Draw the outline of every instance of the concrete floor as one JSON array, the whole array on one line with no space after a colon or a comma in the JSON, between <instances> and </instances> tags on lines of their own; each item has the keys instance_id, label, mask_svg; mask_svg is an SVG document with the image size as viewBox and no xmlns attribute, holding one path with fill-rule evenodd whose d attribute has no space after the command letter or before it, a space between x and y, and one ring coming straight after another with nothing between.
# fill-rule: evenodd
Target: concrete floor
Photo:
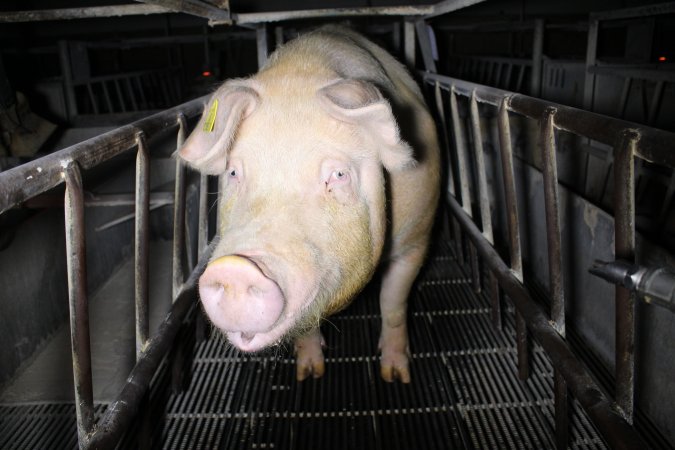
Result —
<instances>
[{"instance_id":1,"label":"concrete floor","mask_svg":"<svg viewBox=\"0 0 675 450\"><path fill-rule=\"evenodd\" d=\"M113 401L121 389L134 363L135 355L133 257L126 260L90 299L90 332L94 402L105 403ZM69 324L65 323L20 370L0 395L0 403L53 402L66 402L74 400L74 393ZM150 330L152 336L164 318L171 305L171 254L172 246L170 241L156 241L150 243Z\"/></svg>"}]
</instances>

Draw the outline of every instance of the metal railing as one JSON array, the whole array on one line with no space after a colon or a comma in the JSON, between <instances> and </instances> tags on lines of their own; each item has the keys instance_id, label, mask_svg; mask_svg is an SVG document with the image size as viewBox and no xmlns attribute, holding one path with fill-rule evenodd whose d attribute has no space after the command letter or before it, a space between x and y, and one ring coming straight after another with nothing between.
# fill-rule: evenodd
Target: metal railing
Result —
<instances>
[{"instance_id":1,"label":"metal railing","mask_svg":"<svg viewBox=\"0 0 675 450\"><path fill-rule=\"evenodd\" d=\"M65 200L64 205L71 342L79 448L114 448L141 405L155 371L167 353L185 317L196 298L195 285L207 253L207 176L201 175L199 209L198 253L201 263L194 267L186 282L183 262L185 249L185 168L180 160L176 160L176 178L174 204L173 286L173 303L170 311L154 336L149 336L148 291L148 270L150 152L147 145L149 139L177 128L177 148L181 147L189 131L187 120L202 114L204 99L198 99L140 120L0 174L0 213L65 182ZM116 156L136 150L134 259L136 356L137 362L118 397L96 424L94 416L94 400L93 396L86 267L86 236L84 224L84 197L82 173Z\"/></svg>"},{"instance_id":2,"label":"metal railing","mask_svg":"<svg viewBox=\"0 0 675 450\"><path fill-rule=\"evenodd\" d=\"M635 263L635 157L675 168L675 134L526 96L424 71L423 80L434 87L437 110L446 130L444 92L449 96L450 118L455 154L449 156L450 169L447 202L457 236L460 227L472 242L471 253L477 251L490 269L490 286L500 286L516 306L518 365L519 377L524 380L528 377L527 330L531 332L548 354L555 368L554 392L557 448L566 448L568 443L568 387L584 408L612 448L638 448L645 445L633 426L635 389L635 295L623 286L617 286L615 295L616 317L616 392L614 400L607 397L565 340L565 298L563 278L555 130L563 130L613 146L615 159L614 192L615 241L615 258ZM510 121L510 112L538 121L542 156L551 310L546 312L536 303L524 285ZM507 222L507 238L510 261L506 263L495 249L490 213L491 207L488 194L481 131L481 118L478 112L478 103L491 105L498 108L498 129ZM469 147L464 135L464 124L458 109L458 97L465 97L468 102L467 118L473 138L473 149ZM492 289L493 318L498 327L499 295L498 289ZM476 168L476 176L471 190L470 165ZM470 254L474 280L478 277L477 266ZM477 204L480 220L474 216L473 203Z\"/></svg>"}]
</instances>

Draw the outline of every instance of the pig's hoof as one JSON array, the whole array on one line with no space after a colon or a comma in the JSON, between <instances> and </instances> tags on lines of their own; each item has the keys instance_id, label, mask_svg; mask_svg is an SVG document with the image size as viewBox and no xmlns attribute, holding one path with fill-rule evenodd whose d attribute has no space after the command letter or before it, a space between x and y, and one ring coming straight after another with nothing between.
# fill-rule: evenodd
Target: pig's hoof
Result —
<instances>
[{"instance_id":1,"label":"pig's hoof","mask_svg":"<svg viewBox=\"0 0 675 450\"><path fill-rule=\"evenodd\" d=\"M381 359L381 376L385 382L393 382L397 380L401 381L403 383L410 383L411 379L410 375L408 357L405 353L389 353L383 352Z\"/></svg>"},{"instance_id":2,"label":"pig's hoof","mask_svg":"<svg viewBox=\"0 0 675 450\"><path fill-rule=\"evenodd\" d=\"M325 368L325 362L322 348L325 344L321 335L317 333L317 335L313 334L296 339L295 345L296 363L296 377L297 381L302 381L311 376L314 378L319 378L324 374Z\"/></svg>"}]
</instances>

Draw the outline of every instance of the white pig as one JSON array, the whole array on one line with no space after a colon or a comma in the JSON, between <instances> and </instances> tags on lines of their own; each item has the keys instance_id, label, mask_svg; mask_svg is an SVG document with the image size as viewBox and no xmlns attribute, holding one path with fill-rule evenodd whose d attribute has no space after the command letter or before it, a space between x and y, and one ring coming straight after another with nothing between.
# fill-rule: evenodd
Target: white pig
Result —
<instances>
[{"instance_id":1,"label":"white pig","mask_svg":"<svg viewBox=\"0 0 675 450\"><path fill-rule=\"evenodd\" d=\"M406 315L408 294L426 255L439 192L439 151L436 129L417 85L401 64L379 47L349 29L331 26L304 35L276 50L258 73L246 79L229 80L213 94L198 125L180 150L179 156L198 171L221 176L219 242L198 284L202 304L210 320L233 345L246 352L255 352L294 338L298 380L324 374L323 338L318 328L323 318L345 307L367 283L380 263L383 267L380 302L383 323L379 342L381 375L387 381L410 382L408 337Z\"/></svg>"}]
</instances>

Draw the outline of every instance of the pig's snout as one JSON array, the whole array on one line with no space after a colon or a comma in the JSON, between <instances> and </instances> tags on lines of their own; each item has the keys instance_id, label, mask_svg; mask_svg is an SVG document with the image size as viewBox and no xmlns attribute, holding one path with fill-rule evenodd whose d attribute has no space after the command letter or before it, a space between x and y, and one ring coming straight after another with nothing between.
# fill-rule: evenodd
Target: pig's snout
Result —
<instances>
[{"instance_id":1,"label":"pig's snout","mask_svg":"<svg viewBox=\"0 0 675 450\"><path fill-rule=\"evenodd\" d=\"M216 326L229 334L236 333L244 343L251 341L257 333L261 333L270 330L280 317L284 308L284 297L278 285L272 280L263 274L257 265L247 258L234 255L229 255L217 259L209 263L199 282L199 293L207 315Z\"/></svg>"}]
</instances>

